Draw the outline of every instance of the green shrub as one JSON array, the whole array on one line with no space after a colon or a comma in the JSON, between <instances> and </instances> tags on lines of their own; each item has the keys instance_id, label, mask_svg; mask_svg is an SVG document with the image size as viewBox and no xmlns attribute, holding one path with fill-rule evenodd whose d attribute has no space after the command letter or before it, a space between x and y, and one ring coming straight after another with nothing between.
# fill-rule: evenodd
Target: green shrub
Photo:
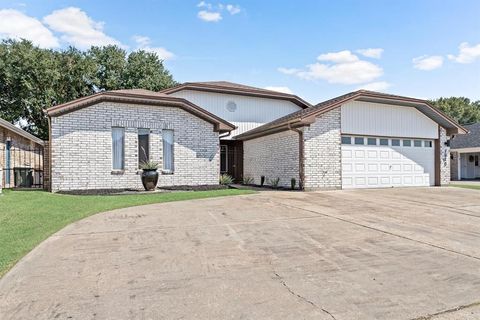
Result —
<instances>
[{"instance_id":1,"label":"green shrub","mask_svg":"<svg viewBox=\"0 0 480 320\"><path fill-rule=\"evenodd\" d=\"M267 182L274 188L277 188L280 180L280 178L276 177L278 178L271 179Z\"/></svg>"},{"instance_id":2,"label":"green shrub","mask_svg":"<svg viewBox=\"0 0 480 320\"><path fill-rule=\"evenodd\" d=\"M222 185L229 185L233 183L233 177L227 174L223 174L220 176L219 183Z\"/></svg>"},{"instance_id":3,"label":"green shrub","mask_svg":"<svg viewBox=\"0 0 480 320\"><path fill-rule=\"evenodd\" d=\"M249 185L254 183L254 179L251 177L244 177L242 183L246 185Z\"/></svg>"},{"instance_id":4,"label":"green shrub","mask_svg":"<svg viewBox=\"0 0 480 320\"><path fill-rule=\"evenodd\" d=\"M291 189L294 190L296 185L296 179L295 178L291 178Z\"/></svg>"},{"instance_id":5,"label":"green shrub","mask_svg":"<svg viewBox=\"0 0 480 320\"><path fill-rule=\"evenodd\" d=\"M159 163L150 160L148 161L147 161L140 163L139 168L143 170L157 170L159 166Z\"/></svg>"}]
</instances>

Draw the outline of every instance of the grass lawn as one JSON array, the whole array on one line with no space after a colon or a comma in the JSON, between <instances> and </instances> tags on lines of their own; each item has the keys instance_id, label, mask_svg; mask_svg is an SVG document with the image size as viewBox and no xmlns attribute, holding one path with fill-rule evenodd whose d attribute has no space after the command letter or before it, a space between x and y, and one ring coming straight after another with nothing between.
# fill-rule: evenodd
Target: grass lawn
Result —
<instances>
[{"instance_id":1,"label":"grass lawn","mask_svg":"<svg viewBox=\"0 0 480 320\"><path fill-rule=\"evenodd\" d=\"M205 198L246 194L254 192L247 190L223 189L225 190L161 193L133 195L103 196L83 196L54 194L41 191L16 191L4 190L4 194L0 196L0 277L7 271L20 259L41 242L51 235L65 226L73 222L96 213L121 208L147 204Z\"/></svg>"},{"instance_id":2,"label":"grass lawn","mask_svg":"<svg viewBox=\"0 0 480 320\"><path fill-rule=\"evenodd\" d=\"M468 185L470 184L451 184L448 186L454 187L470 189L480 190L480 185L472 184Z\"/></svg>"}]
</instances>

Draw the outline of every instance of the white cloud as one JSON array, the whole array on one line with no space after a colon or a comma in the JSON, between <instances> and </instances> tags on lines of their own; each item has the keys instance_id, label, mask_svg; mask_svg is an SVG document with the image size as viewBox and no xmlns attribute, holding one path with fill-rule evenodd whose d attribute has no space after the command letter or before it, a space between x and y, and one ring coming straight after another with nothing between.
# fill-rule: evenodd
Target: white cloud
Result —
<instances>
[{"instance_id":1,"label":"white cloud","mask_svg":"<svg viewBox=\"0 0 480 320\"><path fill-rule=\"evenodd\" d=\"M360 49L355 52L357 52L366 57L378 59L380 59L383 53L384 49L380 48L369 48L365 49Z\"/></svg>"},{"instance_id":2,"label":"white cloud","mask_svg":"<svg viewBox=\"0 0 480 320\"><path fill-rule=\"evenodd\" d=\"M232 15L233 15L237 14L241 12L241 10L240 6L236 5L228 4L226 6L226 10Z\"/></svg>"},{"instance_id":3,"label":"white cloud","mask_svg":"<svg viewBox=\"0 0 480 320\"><path fill-rule=\"evenodd\" d=\"M74 7L70 7L54 11L43 19L44 23L48 25L53 30L62 34L60 38L64 41L81 49L86 49L93 45L94 46L102 46L112 44L123 46L120 42L104 33L103 29L104 23L102 22L97 22L90 18L85 12L78 8Z\"/></svg>"},{"instance_id":4,"label":"white cloud","mask_svg":"<svg viewBox=\"0 0 480 320\"><path fill-rule=\"evenodd\" d=\"M442 56L431 56L423 55L412 59L413 65L414 63L414 68L427 71L432 70L439 68L443 65L443 60L444 60Z\"/></svg>"},{"instance_id":5,"label":"white cloud","mask_svg":"<svg viewBox=\"0 0 480 320\"><path fill-rule=\"evenodd\" d=\"M150 52L156 53L160 59L164 60L168 60L171 59L175 57L174 53L173 53L162 47L151 47L151 39L146 36L136 35L131 38L136 42L137 46L137 49L139 49Z\"/></svg>"},{"instance_id":6,"label":"white cloud","mask_svg":"<svg viewBox=\"0 0 480 320\"><path fill-rule=\"evenodd\" d=\"M198 18L199 18L204 21L209 22L217 22L221 20L222 18L221 14L218 12L214 12L202 10L198 12Z\"/></svg>"},{"instance_id":7,"label":"white cloud","mask_svg":"<svg viewBox=\"0 0 480 320\"><path fill-rule=\"evenodd\" d=\"M337 63L345 63L358 61L359 59L356 55L352 54L349 50L344 50L344 51L322 54L317 57L317 60L322 61L327 61Z\"/></svg>"},{"instance_id":8,"label":"white cloud","mask_svg":"<svg viewBox=\"0 0 480 320\"><path fill-rule=\"evenodd\" d=\"M290 88L289 88L285 86L268 86L263 89L265 89L280 92L282 93L293 94L293 93Z\"/></svg>"},{"instance_id":9,"label":"white cloud","mask_svg":"<svg viewBox=\"0 0 480 320\"><path fill-rule=\"evenodd\" d=\"M470 46L468 42L464 42L460 44L459 48L459 52L458 56L452 55L448 55L448 58L458 63L462 63L465 64L474 62L476 59L480 59L480 43L476 45L472 46Z\"/></svg>"},{"instance_id":10,"label":"white cloud","mask_svg":"<svg viewBox=\"0 0 480 320\"><path fill-rule=\"evenodd\" d=\"M13 9L4 9L0 11L0 38L4 39L7 38L12 38L16 39L23 38L31 41L36 45L43 48L52 48L59 47L59 41L48 28L45 27L38 19L28 16L21 12Z\"/></svg>"},{"instance_id":11,"label":"white cloud","mask_svg":"<svg viewBox=\"0 0 480 320\"><path fill-rule=\"evenodd\" d=\"M380 82L376 82L368 83L357 88L356 90L360 90L379 91L381 92L384 91L390 87L391 85L390 83L383 81L378 81Z\"/></svg>"},{"instance_id":12,"label":"white cloud","mask_svg":"<svg viewBox=\"0 0 480 320\"><path fill-rule=\"evenodd\" d=\"M318 56L318 61L325 61L331 63L322 63L318 62L308 65L304 69L288 68L278 68L279 71L285 74L293 75L306 80L316 80L320 79L325 80L330 83L349 84L358 84L370 82L383 75L383 69L377 65L360 59L349 51L339 51L341 52L322 54Z\"/></svg>"}]
</instances>

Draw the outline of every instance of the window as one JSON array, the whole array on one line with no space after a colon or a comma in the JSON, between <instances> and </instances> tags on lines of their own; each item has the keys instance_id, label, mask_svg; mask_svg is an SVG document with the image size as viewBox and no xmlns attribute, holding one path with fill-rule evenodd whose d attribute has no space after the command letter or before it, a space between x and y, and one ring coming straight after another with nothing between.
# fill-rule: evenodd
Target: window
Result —
<instances>
[{"instance_id":1,"label":"window","mask_svg":"<svg viewBox=\"0 0 480 320\"><path fill-rule=\"evenodd\" d=\"M392 146L400 146L400 140L398 139L392 139Z\"/></svg>"},{"instance_id":2,"label":"window","mask_svg":"<svg viewBox=\"0 0 480 320\"><path fill-rule=\"evenodd\" d=\"M478 166L479 166L479 156L477 155L475 155L475 164L473 165Z\"/></svg>"},{"instance_id":3,"label":"window","mask_svg":"<svg viewBox=\"0 0 480 320\"><path fill-rule=\"evenodd\" d=\"M162 130L163 150L163 171L168 172L173 172L174 170L174 134L173 130L168 130L164 129L166 130Z\"/></svg>"},{"instance_id":4,"label":"window","mask_svg":"<svg viewBox=\"0 0 480 320\"><path fill-rule=\"evenodd\" d=\"M139 166L143 163L148 162L149 158L149 139L150 129L144 129L140 128L139 130L138 128L138 154Z\"/></svg>"},{"instance_id":5,"label":"window","mask_svg":"<svg viewBox=\"0 0 480 320\"><path fill-rule=\"evenodd\" d=\"M364 138L362 137L356 137L354 138L355 144L356 145L364 145Z\"/></svg>"},{"instance_id":6,"label":"window","mask_svg":"<svg viewBox=\"0 0 480 320\"><path fill-rule=\"evenodd\" d=\"M6 184L10 184L11 174L11 145L11 140L7 140L6 142L6 146L5 163L5 167L6 171L4 171L5 173L5 182ZM1 184L1 180L0 182Z\"/></svg>"},{"instance_id":7,"label":"window","mask_svg":"<svg viewBox=\"0 0 480 320\"><path fill-rule=\"evenodd\" d=\"M368 138L367 140L367 144L370 145L376 145L377 143L377 139L375 138Z\"/></svg>"},{"instance_id":8,"label":"window","mask_svg":"<svg viewBox=\"0 0 480 320\"><path fill-rule=\"evenodd\" d=\"M227 172L228 162L228 146L226 145L221 145L220 148L220 169L221 173Z\"/></svg>"},{"instance_id":9,"label":"window","mask_svg":"<svg viewBox=\"0 0 480 320\"><path fill-rule=\"evenodd\" d=\"M424 142L424 146L430 148L432 147L432 141L425 140Z\"/></svg>"},{"instance_id":10,"label":"window","mask_svg":"<svg viewBox=\"0 0 480 320\"><path fill-rule=\"evenodd\" d=\"M389 139L381 138L380 141L380 145L384 146L388 146L389 145L388 140Z\"/></svg>"},{"instance_id":11,"label":"window","mask_svg":"<svg viewBox=\"0 0 480 320\"><path fill-rule=\"evenodd\" d=\"M118 127L113 127L112 130L112 168L115 170L124 170L124 156L125 134L125 129Z\"/></svg>"},{"instance_id":12,"label":"window","mask_svg":"<svg viewBox=\"0 0 480 320\"><path fill-rule=\"evenodd\" d=\"M344 144L351 144L351 137L346 136L342 136L341 139L341 143Z\"/></svg>"},{"instance_id":13,"label":"window","mask_svg":"<svg viewBox=\"0 0 480 320\"><path fill-rule=\"evenodd\" d=\"M411 147L411 140L403 140L403 146L406 147Z\"/></svg>"},{"instance_id":14,"label":"window","mask_svg":"<svg viewBox=\"0 0 480 320\"><path fill-rule=\"evenodd\" d=\"M414 147L422 147L422 141L420 140L414 140Z\"/></svg>"}]
</instances>

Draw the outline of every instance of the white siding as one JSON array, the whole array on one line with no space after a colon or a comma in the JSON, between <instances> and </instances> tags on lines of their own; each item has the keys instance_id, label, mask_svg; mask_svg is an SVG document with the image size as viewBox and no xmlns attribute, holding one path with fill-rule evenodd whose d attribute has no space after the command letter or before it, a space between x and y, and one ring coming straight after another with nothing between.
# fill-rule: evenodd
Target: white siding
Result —
<instances>
[{"instance_id":1,"label":"white siding","mask_svg":"<svg viewBox=\"0 0 480 320\"><path fill-rule=\"evenodd\" d=\"M346 104L341 107L341 125L342 133L347 134L359 134L377 136L407 137L430 138L434 139L438 138L438 124L413 107L391 105L358 101L354 101Z\"/></svg>"},{"instance_id":2,"label":"white siding","mask_svg":"<svg viewBox=\"0 0 480 320\"><path fill-rule=\"evenodd\" d=\"M230 122L238 127L227 139L266 123L301 109L299 106L289 101L229 94L196 91L192 90L183 90L170 94L173 96L183 98L216 115L225 120ZM226 104L232 101L236 104L236 111L229 111Z\"/></svg>"}]
</instances>

